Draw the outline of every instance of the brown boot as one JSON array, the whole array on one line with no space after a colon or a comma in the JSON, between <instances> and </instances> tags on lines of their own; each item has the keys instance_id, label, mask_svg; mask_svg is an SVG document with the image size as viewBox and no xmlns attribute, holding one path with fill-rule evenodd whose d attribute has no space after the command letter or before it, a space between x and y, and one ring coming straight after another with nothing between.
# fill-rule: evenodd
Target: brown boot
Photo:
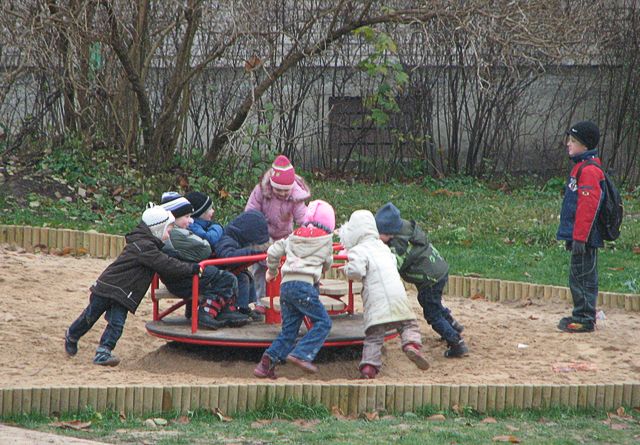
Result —
<instances>
[{"instance_id":1,"label":"brown boot","mask_svg":"<svg viewBox=\"0 0 640 445\"><path fill-rule=\"evenodd\" d=\"M262 358L254 370L254 376L261 378L265 378L276 379L277 377L275 373L275 364L272 360L267 354L263 354Z\"/></svg>"},{"instance_id":2,"label":"brown boot","mask_svg":"<svg viewBox=\"0 0 640 445\"><path fill-rule=\"evenodd\" d=\"M419 369L424 370L429 369L430 365L426 358L425 358L421 352L421 345L414 343L409 343L404 346L403 350L407 356Z\"/></svg>"},{"instance_id":3,"label":"brown boot","mask_svg":"<svg viewBox=\"0 0 640 445\"><path fill-rule=\"evenodd\" d=\"M379 372L377 368L372 365L368 364L365 364L361 366L359 370L361 375L360 378L363 379L375 379L378 373Z\"/></svg>"}]
</instances>

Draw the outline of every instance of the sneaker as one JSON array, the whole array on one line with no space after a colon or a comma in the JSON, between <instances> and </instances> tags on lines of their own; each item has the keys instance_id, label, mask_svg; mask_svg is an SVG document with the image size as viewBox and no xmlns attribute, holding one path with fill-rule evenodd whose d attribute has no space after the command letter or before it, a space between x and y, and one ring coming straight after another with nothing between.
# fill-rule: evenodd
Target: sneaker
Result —
<instances>
[{"instance_id":1,"label":"sneaker","mask_svg":"<svg viewBox=\"0 0 640 445\"><path fill-rule=\"evenodd\" d=\"M259 378L265 378L276 379L277 377L275 373L275 364L272 360L267 354L263 354L262 358L254 370L254 375Z\"/></svg>"},{"instance_id":2,"label":"sneaker","mask_svg":"<svg viewBox=\"0 0 640 445\"><path fill-rule=\"evenodd\" d=\"M443 355L448 358L457 358L462 357L468 355L468 347L462 338L459 342L454 344L450 343L448 348Z\"/></svg>"},{"instance_id":3,"label":"sneaker","mask_svg":"<svg viewBox=\"0 0 640 445\"><path fill-rule=\"evenodd\" d=\"M246 315L239 312L231 305L225 305L218 314L215 319L219 322L223 322L226 326L233 327L240 327L244 326L252 320Z\"/></svg>"},{"instance_id":4,"label":"sneaker","mask_svg":"<svg viewBox=\"0 0 640 445\"><path fill-rule=\"evenodd\" d=\"M416 344L411 343L404 346L403 350L407 356L419 369L424 370L429 369L430 365L426 358L423 355L420 349Z\"/></svg>"},{"instance_id":5,"label":"sneaker","mask_svg":"<svg viewBox=\"0 0 640 445\"><path fill-rule=\"evenodd\" d=\"M557 326L558 328L559 329L564 331L566 329L567 325L573 322L573 318L571 317L563 317L559 322Z\"/></svg>"},{"instance_id":6,"label":"sneaker","mask_svg":"<svg viewBox=\"0 0 640 445\"><path fill-rule=\"evenodd\" d=\"M78 351L78 343L77 341L73 341L69 336L68 332L69 331L65 332L65 350L68 356L72 357L76 355Z\"/></svg>"},{"instance_id":7,"label":"sneaker","mask_svg":"<svg viewBox=\"0 0 640 445\"><path fill-rule=\"evenodd\" d=\"M103 366L116 366L120 363L120 359L115 356L109 349L103 347L99 347L96 352L93 362L95 364Z\"/></svg>"},{"instance_id":8,"label":"sneaker","mask_svg":"<svg viewBox=\"0 0 640 445\"><path fill-rule=\"evenodd\" d=\"M307 373L314 374L318 372L318 368L312 363L308 361L303 360L291 355L288 355L286 361L295 365L300 368Z\"/></svg>"},{"instance_id":9,"label":"sneaker","mask_svg":"<svg viewBox=\"0 0 640 445\"><path fill-rule=\"evenodd\" d=\"M560 324L559 322L558 328L564 332L573 333L589 333L594 331L594 323L582 323L573 321L566 324Z\"/></svg>"},{"instance_id":10,"label":"sneaker","mask_svg":"<svg viewBox=\"0 0 640 445\"><path fill-rule=\"evenodd\" d=\"M252 310L251 308L247 307L245 308L238 308L238 311L242 314L246 315L253 321L264 321L265 317L264 315L260 313L256 310Z\"/></svg>"},{"instance_id":11,"label":"sneaker","mask_svg":"<svg viewBox=\"0 0 640 445\"><path fill-rule=\"evenodd\" d=\"M210 313L206 311L204 305L198 309L198 326L215 330L225 327L226 325L225 321L220 321L213 317Z\"/></svg>"},{"instance_id":12,"label":"sneaker","mask_svg":"<svg viewBox=\"0 0 640 445\"><path fill-rule=\"evenodd\" d=\"M361 366L359 370L361 375L360 378L363 379L375 379L378 373L379 372L377 368L372 365L368 364L366 364Z\"/></svg>"}]
</instances>

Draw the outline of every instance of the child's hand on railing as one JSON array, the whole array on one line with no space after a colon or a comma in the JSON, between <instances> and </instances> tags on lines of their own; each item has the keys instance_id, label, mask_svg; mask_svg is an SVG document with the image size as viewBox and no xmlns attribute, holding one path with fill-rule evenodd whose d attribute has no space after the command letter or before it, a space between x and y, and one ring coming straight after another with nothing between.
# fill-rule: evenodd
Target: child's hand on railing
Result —
<instances>
[{"instance_id":1,"label":"child's hand on railing","mask_svg":"<svg viewBox=\"0 0 640 445\"><path fill-rule=\"evenodd\" d=\"M272 281L276 278L277 274L272 274L270 270L267 270L265 275L265 279L267 282L271 282Z\"/></svg>"}]
</instances>

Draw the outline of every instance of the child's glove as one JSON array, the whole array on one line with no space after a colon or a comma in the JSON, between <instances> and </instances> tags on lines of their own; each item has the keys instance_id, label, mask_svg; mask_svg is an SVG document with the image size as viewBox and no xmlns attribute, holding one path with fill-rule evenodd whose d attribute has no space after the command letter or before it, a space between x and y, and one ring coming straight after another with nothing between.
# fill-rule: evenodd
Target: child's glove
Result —
<instances>
[{"instance_id":1,"label":"child's glove","mask_svg":"<svg viewBox=\"0 0 640 445\"><path fill-rule=\"evenodd\" d=\"M586 253L586 247L584 242L580 242L574 240L572 244L572 255L582 255Z\"/></svg>"},{"instance_id":2,"label":"child's glove","mask_svg":"<svg viewBox=\"0 0 640 445\"><path fill-rule=\"evenodd\" d=\"M192 269L192 275L198 275L198 277L202 277L202 274L204 270L198 263L194 263Z\"/></svg>"}]
</instances>

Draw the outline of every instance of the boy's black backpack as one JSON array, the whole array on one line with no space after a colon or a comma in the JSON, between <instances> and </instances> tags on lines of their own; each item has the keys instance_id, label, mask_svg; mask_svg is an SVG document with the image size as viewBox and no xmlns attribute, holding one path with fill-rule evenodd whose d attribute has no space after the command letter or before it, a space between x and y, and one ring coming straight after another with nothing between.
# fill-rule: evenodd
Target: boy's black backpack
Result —
<instances>
[{"instance_id":1,"label":"boy's black backpack","mask_svg":"<svg viewBox=\"0 0 640 445\"><path fill-rule=\"evenodd\" d=\"M582 169L588 165L593 165L597 167L604 173L605 181L605 186L602 191L604 195L604 200L599 211L597 223L599 232L604 240L613 241L619 237L623 216L623 203L619 192L610 178L601 166L593 160L589 160L581 165L578 170L576 176L576 184L579 179Z\"/></svg>"}]
</instances>

